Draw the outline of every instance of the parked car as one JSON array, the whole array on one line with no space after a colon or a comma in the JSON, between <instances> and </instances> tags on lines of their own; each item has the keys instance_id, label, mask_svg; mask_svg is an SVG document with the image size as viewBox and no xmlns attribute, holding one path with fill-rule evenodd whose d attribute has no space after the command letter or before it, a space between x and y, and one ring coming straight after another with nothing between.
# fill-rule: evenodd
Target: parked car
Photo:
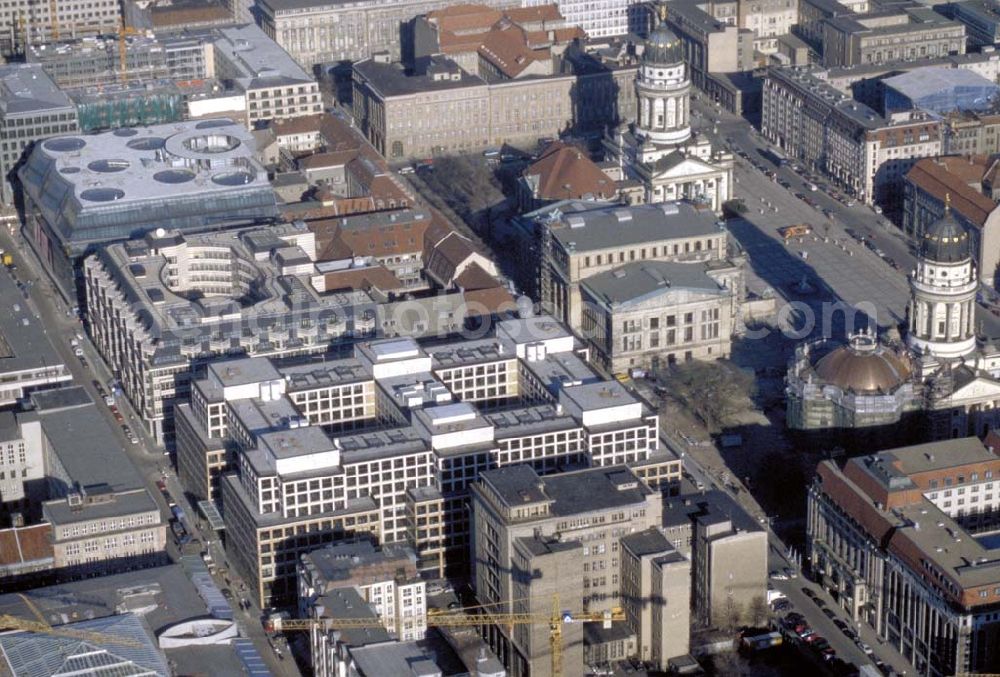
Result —
<instances>
[{"instance_id":1,"label":"parked car","mask_svg":"<svg viewBox=\"0 0 1000 677\"><path fill-rule=\"evenodd\" d=\"M796 571L789 567L783 568L783 573L790 579L797 579L798 575Z\"/></svg>"},{"instance_id":2,"label":"parked car","mask_svg":"<svg viewBox=\"0 0 1000 677\"><path fill-rule=\"evenodd\" d=\"M769 577L772 580L780 580L778 581L788 580L788 575L780 571L775 570L770 572Z\"/></svg>"}]
</instances>

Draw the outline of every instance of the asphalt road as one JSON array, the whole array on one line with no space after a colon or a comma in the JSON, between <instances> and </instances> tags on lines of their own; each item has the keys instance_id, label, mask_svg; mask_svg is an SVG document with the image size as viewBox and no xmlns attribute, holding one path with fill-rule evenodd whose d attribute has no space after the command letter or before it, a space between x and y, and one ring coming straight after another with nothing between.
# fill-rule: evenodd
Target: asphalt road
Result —
<instances>
[{"instance_id":1,"label":"asphalt road","mask_svg":"<svg viewBox=\"0 0 1000 677\"><path fill-rule=\"evenodd\" d=\"M86 389L109 424L165 516L170 516L169 507L156 485L157 480L164 479L172 496L182 507L190 518L193 536L203 544L210 543L215 561L220 563L225 561L221 548L213 533L199 528L197 508L187 501L168 459L146 434L143 425L125 397L117 398L116 404L131 429L139 438L139 444L131 444L110 410L99 396L93 380L105 385L113 377L87 336L81 343L88 366L85 368L69 343L77 332L84 333L83 324L67 314L68 309L40 268L29 247L19 247L19 238L0 228L0 247L14 254L17 271L10 273L5 267L0 274L12 274L18 280L32 282L26 302L40 322L46 335L73 376L73 385L81 385ZM292 658L279 659L271 646L260 621L261 611L255 607L243 612L239 607L238 578L231 572L234 590L233 607L241 636L251 639L265 662L275 675L282 677L297 677L300 673ZM167 554L176 562L180 553L169 530ZM221 589L228 587L222 575L217 573L214 579Z\"/></svg>"}]
</instances>

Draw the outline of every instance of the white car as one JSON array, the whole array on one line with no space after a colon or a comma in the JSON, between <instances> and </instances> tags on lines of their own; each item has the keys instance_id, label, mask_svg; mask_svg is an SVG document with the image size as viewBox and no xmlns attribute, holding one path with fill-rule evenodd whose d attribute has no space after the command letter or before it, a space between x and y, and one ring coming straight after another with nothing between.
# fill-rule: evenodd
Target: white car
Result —
<instances>
[{"instance_id":1,"label":"white car","mask_svg":"<svg viewBox=\"0 0 1000 677\"><path fill-rule=\"evenodd\" d=\"M788 580L789 576L784 573L779 571L773 571L768 575L771 580L783 581Z\"/></svg>"},{"instance_id":2,"label":"white car","mask_svg":"<svg viewBox=\"0 0 1000 677\"><path fill-rule=\"evenodd\" d=\"M859 647L866 655L870 656L874 655L874 650L868 645L864 643L860 643Z\"/></svg>"}]
</instances>

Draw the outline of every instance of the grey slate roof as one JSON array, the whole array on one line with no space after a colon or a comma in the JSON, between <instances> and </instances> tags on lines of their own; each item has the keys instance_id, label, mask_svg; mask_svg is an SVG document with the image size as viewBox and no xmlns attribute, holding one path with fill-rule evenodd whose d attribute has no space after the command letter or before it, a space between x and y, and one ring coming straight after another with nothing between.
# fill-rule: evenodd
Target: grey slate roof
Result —
<instances>
[{"instance_id":1,"label":"grey slate roof","mask_svg":"<svg viewBox=\"0 0 1000 677\"><path fill-rule=\"evenodd\" d=\"M685 202L634 206L623 206L617 203L573 201L568 200L554 203L526 215L525 218L548 224L553 237L565 248L578 252L623 247L632 244L714 234L720 231L716 216L709 210L698 209Z\"/></svg>"},{"instance_id":2,"label":"grey slate roof","mask_svg":"<svg viewBox=\"0 0 1000 677\"><path fill-rule=\"evenodd\" d=\"M0 66L0 115L6 117L27 115L41 111L57 112L62 109L75 115L75 109L69 97L58 88L39 64L7 64Z\"/></svg>"},{"instance_id":3,"label":"grey slate roof","mask_svg":"<svg viewBox=\"0 0 1000 677\"><path fill-rule=\"evenodd\" d=\"M461 68L452 60L446 57L435 56L429 67L436 66L441 69L455 70L460 73L460 79L456 80L449 78L435 79L427 75L419 74L408 74L400 63L382 63L371 58L354 64L354 71L364 78L384 97L403 96L420 93L487 85L485 81Z\"/></svg>"},{"instance_id":4,"label":"grey slate roof","mask_svg":"<svg viewBox=\"0 0 1000 677\"><path fill-rule=\"evenodd\" d=\"M704 264L698 263L686 263L651 261L643 261L628 264L622 267L590 277L582 283L594 297L610 305L639 301L656 295L669 294L681 290L695 290L706 293L726 293L725 289L706 273Z\"/></svg>"},{"instance_id":5,"label":"grey slate roof","mask_svg":"<svg viewBox=\"0 0 1000 677\"><path fill-rule=\"evenodd\" d=\"M49 447L72 480L82 486L106 484L115 492L144 488L144 484L110 426L98 410L94 402L81 385L65 388L35 393L32 398L36 408L30 415L38 417L49 443Z\"/></svg>"}]
</instances>

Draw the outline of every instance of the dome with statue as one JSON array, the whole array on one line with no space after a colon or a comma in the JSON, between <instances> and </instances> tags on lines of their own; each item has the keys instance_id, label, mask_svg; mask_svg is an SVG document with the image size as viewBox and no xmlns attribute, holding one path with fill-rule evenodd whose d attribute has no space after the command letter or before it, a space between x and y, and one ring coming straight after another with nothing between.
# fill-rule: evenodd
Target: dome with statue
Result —
<instances>
[{"instance_id":1,"label":"dome with statue","mask_svg":"<svg viewBox=\"0 0 1000 677\"><path fill-rule=\"evenodd\" d=\"M647 63L669 65L680 63L684 60L682 45L680 39L662 23L651 34L646 41L642 60Z\"/></svg>"}]
</instances>

